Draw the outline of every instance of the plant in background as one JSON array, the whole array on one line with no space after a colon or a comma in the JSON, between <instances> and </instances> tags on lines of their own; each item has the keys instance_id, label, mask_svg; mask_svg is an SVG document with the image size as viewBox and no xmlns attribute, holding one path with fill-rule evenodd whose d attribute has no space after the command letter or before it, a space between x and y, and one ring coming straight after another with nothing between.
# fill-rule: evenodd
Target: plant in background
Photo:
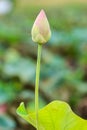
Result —
<instances>
[{"instance_id":1,"label":"plant in background","mask_svg":"<svg viewBox=\"0 0 87 130\"><path fill-rule=\"evenodd\" d=\"M50 27L46 16L44 11L42 9L40 13L37 17L32 29L32 40L37 43L38 43L38 50L37 63L36 74L35 91L35 111L33 112L28 113L27 109L25 109L24 103L21 103L17 110L17 113L23 118L31 124L38 130L74 130L87 130L87 121L81 118L75 114L73 113L71 109L67 103L61 101L57 101L57 100L52 102L43 108L39 110L39 83L40 67L41 53L42 45L44 44L50 39L51 35Z\"/></svg>"}]
</instances>

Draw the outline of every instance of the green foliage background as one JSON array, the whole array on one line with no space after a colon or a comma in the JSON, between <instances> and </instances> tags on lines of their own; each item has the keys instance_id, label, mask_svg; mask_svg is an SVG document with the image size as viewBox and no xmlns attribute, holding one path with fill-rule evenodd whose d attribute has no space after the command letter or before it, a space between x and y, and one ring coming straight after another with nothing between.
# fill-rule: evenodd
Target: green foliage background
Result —
<instances>
[{"instance_id":1,"label":"green foliage background","mask_svg":"<svg viewBox=\"0 0 87 130\"><path fill-rule=\"evenodd\" d=\"M34 109L34 93L35 71L36 63L37 45L32 42L31 35L31 30L32 26L37 14L39 13L40 9L44 8L48 17L52 32L52 36L49 42L45 45L43 47L41 66L40 90L40 108L46 104L55 99L62 100L68 102L73 110L81 116L87 120L87 7L86 5L72 5L57 7L40 7L42 6L36 7L32 7L22 8L16 3L14 10L9 14L5 16L0 16L0 109L3 109L1 105L5 104L6 111L2 114L0 114L0 128L5 130L5 125L9 130L20 129L29 129L34 130L34 128L27 124L16 115L16 109L21 101L24 101L26 105ZM83 114L84 109L83 109L85 105L86 110Z\"/></svg>"}]
</instances>

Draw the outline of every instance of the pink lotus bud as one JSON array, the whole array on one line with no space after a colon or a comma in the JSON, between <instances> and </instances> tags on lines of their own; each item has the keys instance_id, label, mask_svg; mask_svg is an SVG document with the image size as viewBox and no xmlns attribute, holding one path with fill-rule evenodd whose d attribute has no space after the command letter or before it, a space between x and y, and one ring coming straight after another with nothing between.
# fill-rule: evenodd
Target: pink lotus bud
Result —
<instances>
[{"instance_id":1,"label":"pink lotus bud","mask_svg":"<svg viewBox=\"0 0 87 130\"><path fill-rule=\"evenodd\" d=\"M47 19L46 15L44 11L45 10L41 10L39 14L36 19L32 29L32 33L31 31L32 35L32 40L37 43L42 44L46 43L50 38L51 36L51 32L48 20Z\"/></svg>"}]
</instances>

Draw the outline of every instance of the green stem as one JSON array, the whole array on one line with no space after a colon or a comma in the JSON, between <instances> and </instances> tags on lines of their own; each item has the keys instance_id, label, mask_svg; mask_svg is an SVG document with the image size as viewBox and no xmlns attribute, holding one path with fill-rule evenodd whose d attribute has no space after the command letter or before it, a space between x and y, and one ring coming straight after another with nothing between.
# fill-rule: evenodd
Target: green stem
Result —
<instances>
[{"instance_id":1,"label":"green stem","mask_svg":"<svg viewBox=\"0 0 87 130\"><path fill-rule=\"evenodd\" d=\"M36 126L37 130L39 130L39 126L38 122L39 122L38 116L39 104L39 83L40 69L40 65L41 55L42 45L38 44L38 50L37 63L36 72L36 76L35 89L35 106L36 120Z\"/></svg>"}]
</instances>

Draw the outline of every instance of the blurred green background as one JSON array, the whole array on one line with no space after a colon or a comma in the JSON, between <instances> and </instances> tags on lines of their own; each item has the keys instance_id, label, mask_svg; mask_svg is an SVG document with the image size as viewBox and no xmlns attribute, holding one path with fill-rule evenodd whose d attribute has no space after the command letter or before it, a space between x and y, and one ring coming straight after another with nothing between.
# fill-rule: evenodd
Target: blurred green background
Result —
<instances>
[{"instance_id":1,"label":"blurred green background","mask_svg":"<svg viewBox=\"0 0 87 130\"><path fill-rule=\"evenodd\" d=\"M75 1L64 0L60 1L56 0L50 0L46 1L40 0L34 1L36 0L0 0L0 130L24 130L22 129L31 130L36 130L32 126L28 124L23 120L16 114L16 109L20 103L20 102L24 101L29 108L34 110L34 91L35 73L37 53L37 44L33 43L31 36L31 29L35 19L37 15L43 7L47 15L51 28L52 32L52 36L49 42L45 45L43 47L41 66L40 89L40 108L44 106L48 103L53 100L61 100L65 101L69 103L73 111L82 117L82 118L87 119L87 0L73 0Z\"/></svg>"}]
</instances>

